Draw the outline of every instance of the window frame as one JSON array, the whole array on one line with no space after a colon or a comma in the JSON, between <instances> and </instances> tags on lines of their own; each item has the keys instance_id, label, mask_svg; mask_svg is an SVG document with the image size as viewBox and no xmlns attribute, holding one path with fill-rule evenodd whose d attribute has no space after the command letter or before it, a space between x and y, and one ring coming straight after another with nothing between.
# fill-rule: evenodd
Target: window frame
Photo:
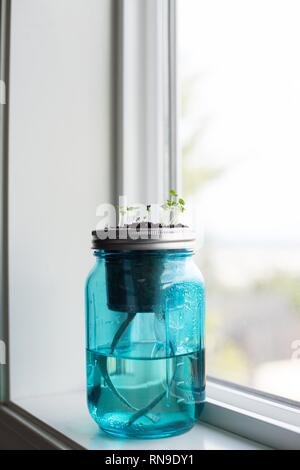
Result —
<instances>
[{"instance_id":1,"label":"window frame","mask_svg":"<svg viewBox=\"0 0 300 470\"><path fill-rule=\"evenodd\" d=\"M0 200L0 257L1 261L0 270L0 340L4 341L5 347L5 356L6 364L0 364L0 403L5 402L9 400L9 360L8 356L9 352L8 344L9 334L9 316L8 293L8 241L9 237L8 230L8 161L9 107L8 103L9 89L9 62L10 32L11 0L0 0L0 79L4 81L5 87L5 104L0 104L0 183L1 187Z\"/></svg>"},{"instance_id":2,"label":"window frame","mask_svg":"<svg viewBox=\"0 0 300 470\"><path fill-rule=\"evenodd\" d=\"M178 124L179 110L177 66L177 53L176 0L167 0L163 2L156 0L140 0L135 4L130 0L118 0L115 5L112 19L118 27L117 37L112 39L115 43L116 60L112 60L116 78L115 86L114 120L117 141L115 151L117 170L115 184L115 195L124 194L132 180L141 176L134 170L129 179L125 170L128 164L130 146L127 142L125 122L129 104L134 97L127 94L126 81L128 64L134 64L134 72L138 78L145 77L145 61L131 62L133 34L132 25L127 16L141 14L147 21L148 30L147 41L142 44L147 52L147 59L157 72L158 81L163 77L162 88L159 92L165 94L164 106L160 106L157 95L147 114L147 123L159 122L163 124L163 135L159 134L159 127L151 127L144 134L143 146L151 145L152 152L159 148L159 158L149 161L149 152L139 158L143 159L142 163L148 170L148 180L155 179L158 183L155 187L155 191L164 192L166 188L175 187L180 190L181 169ZM295 425L300 414L300 406L269 395L208 377L207 388L208 400L200 420L210 424L274 448L291 449L300 449L300 427ZM1 366L0 399L0 423L5 424L17 435L27 433L29 442L36 448L43 445L48 445L54 448L78 448L77 444L66 438L11 402L9 394L9 365ZM2 281L1 285L0 338L5 340L8 349L9 330L8 291L8 177L8 124L9 104L1 107L1 133L3 137L0 149L1 166L0 173L2 186L0 212L0 225L1 275ZM9 86L9 56L10 12L11 0L0 0L1 14L1 77L5 78L7 94ZM165 30L158 30L156 22L158 17L164 20ZM143 112L149 103L141 100L136 108ZM155 47L151 47L149 41L156 35ZM163 165L160 160L166 151L167 156ZM134 122L141 126L137 118ZM150 188L147 197L152 193Z\"/></svg>"},{"instance_id":3,"label":"window frame","mask_svg":"<svg viewBox=\"0 0 300 470\"><path fill-rule=\"evenodd\" d=\"M255 441L274 449L282 449L286 450L295 449L300 450L300 425L300 407L297 403L292 404L287 400L232 383L207 377L207 402L200 420Z\"/></svg>"}]
</instances>

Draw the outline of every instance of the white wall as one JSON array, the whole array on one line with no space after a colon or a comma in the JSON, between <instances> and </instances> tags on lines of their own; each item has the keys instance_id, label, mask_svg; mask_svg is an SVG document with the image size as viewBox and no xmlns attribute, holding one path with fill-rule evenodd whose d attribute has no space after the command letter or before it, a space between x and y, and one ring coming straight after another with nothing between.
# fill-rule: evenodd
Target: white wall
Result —
<instances>
[{"instance_id":1,"label":"white wall","mask_svg":"<svg viewBox=\"0 0 300 470\"><path fill-rule=\"evenodd\" d=\"M10 356L12 398L75 389L84 386L84 341L84 280L93 262L90 246L90 232L96 222L95 211L96 205L110 200L112 193L112 151L110 141L110 127L111 81L110 72L111 50L111 0L12 0L10 128Z\"/></svg>"}]
</instances>

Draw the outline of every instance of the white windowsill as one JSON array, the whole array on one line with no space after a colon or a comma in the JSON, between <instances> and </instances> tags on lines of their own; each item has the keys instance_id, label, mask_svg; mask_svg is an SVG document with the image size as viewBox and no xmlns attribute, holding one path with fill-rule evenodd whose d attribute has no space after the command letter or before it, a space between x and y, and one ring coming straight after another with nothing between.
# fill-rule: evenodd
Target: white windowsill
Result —
<instances>
[{"instance_id":1,"label":"white windowsill","mask_svg":"<svg viewBox=\"0 0 300 470\"><path fill-rule=\"evenodd\" d=\"M94 450L150 450L154 449L171 450L178 450L182 449L189 450L258 450L267 449L264 446L236 435L204 423L200 423L194 426L192 430L185 434L176 437L158 440L122 440L111 438L100 431L89 415L86 404L84 391L74 393L50 395L15 400L16 404L20 406L30 413L87 449Z\"/></svg>"}]
</instances>

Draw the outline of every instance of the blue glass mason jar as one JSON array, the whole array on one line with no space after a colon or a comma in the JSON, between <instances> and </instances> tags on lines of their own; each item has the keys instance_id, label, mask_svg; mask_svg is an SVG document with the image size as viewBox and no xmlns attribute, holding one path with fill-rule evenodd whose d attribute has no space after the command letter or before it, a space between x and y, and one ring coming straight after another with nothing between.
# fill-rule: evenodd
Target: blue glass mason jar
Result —
<instances>
[{"instance_id":1,"label":"blue glass mason jar","mask_svg":"<svg viewBox=\"0 0 300 470\"><path fill-rule=\"evenodd\" d=\"M205 355L204 342L205 296L203 278L193 259L195 236L187 229L158 229L154 235L147 229L147 238L140 232L137 239L130 238L127 234L110 239L107 231L93 233L93 246L96 262L87 280L86 289L87 395L89 413L104 432L123 438L157 438L177 435L190 429L198 418L205 399Z\"/></svg>"}]
</instances>

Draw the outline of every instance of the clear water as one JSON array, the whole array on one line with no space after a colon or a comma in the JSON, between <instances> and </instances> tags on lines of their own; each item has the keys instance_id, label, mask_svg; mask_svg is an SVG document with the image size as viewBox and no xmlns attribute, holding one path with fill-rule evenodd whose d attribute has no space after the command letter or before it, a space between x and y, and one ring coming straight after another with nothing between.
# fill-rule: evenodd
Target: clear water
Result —
<instances>
[{"instance_id":1,"label":"clear water","mask_svg":"<svg viewBox=\"0 0 300 470\"><path fill-rule=\"evenodd\" d=\"M154 438L170 436L184 432L191 428L201 411L205 396L204 350L168 357L151 357L151 355L140 357L109 356L107 351L95 351L87 350L88 407L92 416L102 429L112 435L125 438ZM148 350L157 348L155 344L149 344Z\"/></svg>"}]
</instances>

